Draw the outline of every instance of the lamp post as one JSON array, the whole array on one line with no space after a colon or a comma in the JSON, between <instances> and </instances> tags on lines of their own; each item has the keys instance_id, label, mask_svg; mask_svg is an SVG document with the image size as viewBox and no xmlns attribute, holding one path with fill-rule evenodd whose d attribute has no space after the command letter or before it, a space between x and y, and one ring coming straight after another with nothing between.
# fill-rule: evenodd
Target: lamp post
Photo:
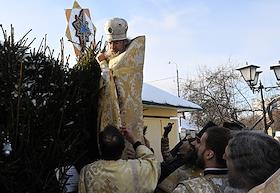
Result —
<instances>
[{"instance_id":1,"label":"lamp post","mask_svg":"<svg viewBox=\"0 0 280 193\"><path fill-rule=\"evenodd\" d=\"M263 90L275 88L279 87L280 85L278 82L277 85L279 86L265 87L264 87L261 81L259 81L259 85L257 87L259 76L259 74L263 72L261 71L257 71L257 68L259 68L259 66L253 65L248 65L247 61L246 64L246 66L238 68L238 69L235 70L239 70L243 78L246 82L250 88L253 92L254 93L255 91L260 92L261 96L262 108L264 124L264 130L266 134L269 127L267 123L266 115L265 100L264 102ZM276 76L277 81L280 81L280 62L279 60L279 64L270 67L271 70L274 70L274 72Z\"/></svg>"},{"instance_id":2,"label":"lamp post","mask_svg":"<svg viewBox=\"0 0 280 193\"><path fill-rule=\"evenodd\" d=\"M178 64L174 62L173 62L176 66L176 75L177 89L177 96L180 97L180 93L179 80ZM170 64L171 64L171 61L167 62Z\"/></svg>"}]
</instances>

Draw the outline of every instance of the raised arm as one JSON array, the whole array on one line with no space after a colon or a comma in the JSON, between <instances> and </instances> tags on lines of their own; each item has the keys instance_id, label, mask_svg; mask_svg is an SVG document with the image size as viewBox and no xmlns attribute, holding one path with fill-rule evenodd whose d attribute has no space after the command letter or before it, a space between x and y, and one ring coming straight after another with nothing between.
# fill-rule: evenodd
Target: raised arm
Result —
<instances>
[{"instance_id":1,"label":"raised arm","mask_svg":"<svg viewBox=\"0 0 280 193\"><path fill-rule=\"evenodd\" d=\"M173 123L168 123L168 125L164 127L164 133L162 138L161 139L161 150L162 156L164 161L169 161L173 159L173 157L171 153L170 154L169 144L169 140L168 135L170 132L172 128Z\"/></svg>"}]
</instances>

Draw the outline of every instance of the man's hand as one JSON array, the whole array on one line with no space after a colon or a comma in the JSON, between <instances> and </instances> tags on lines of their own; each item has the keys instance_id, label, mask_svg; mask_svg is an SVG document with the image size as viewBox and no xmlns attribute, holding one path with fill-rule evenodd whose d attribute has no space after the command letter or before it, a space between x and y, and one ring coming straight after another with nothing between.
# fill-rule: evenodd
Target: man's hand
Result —
<instances>
[{"instance_id":1,"label":"man's hand","mask_svg":"<svg viewBox=\"0 0 280 193\"><path fill-rule=\"evenodd\" d=\"M136 153L133 149L129 148L126 149L127 158L130 159L135 159L136 157Z\"/></svg>"},{"instance_id":2,"label":"man's hand","mask_svg":"<svg viewBox=\"0 0 280 193\"><path fill-rule=\"evenodd\" d=\"M137 140L133 133L131 128L121 127L121 131L124 136L128 142L129 141L131 144L135 144L133 143L137 142Z\"/></svg>"},{"instance_id":3,"label":"man's hand","mask_svg":"<svg viewBox=\"0 0 280 193\"><path fill-rule=\"evenodd\" d=\"M164 136L163 134L164 138L167 138L170 131L171 131L172 127L172 125L175 123L168 123L168 125L164 127Z\"/></svg>"},{"instance_id":4,"label":"man's hand","mask_svg":"<svg viewBox=\"0 0 280 193\"><path fill-rule=\"evenodd\" d=\"M106 55L104 54L106 53L98 53L96 57L96 59L98 62L102 62L102 61L107 59Z\"/></svg>"}]
</instances>

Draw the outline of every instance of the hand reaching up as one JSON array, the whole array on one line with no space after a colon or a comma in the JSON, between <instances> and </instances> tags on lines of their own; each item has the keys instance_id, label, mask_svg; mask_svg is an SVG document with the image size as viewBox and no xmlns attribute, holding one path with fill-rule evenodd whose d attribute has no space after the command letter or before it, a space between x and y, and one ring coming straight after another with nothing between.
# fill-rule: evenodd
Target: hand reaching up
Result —
<instances>
[{"instance_id":1,"label":"hand reaching up","mask_svg":"<svg viewBox=\"0 0 280 193\"><path fill-rule=\"evenodd\" d=\"M121 127L121 131L124 136L128 142L129 141L131 144L135 144L133 143L137 142L137 140L133 133L131 128Z\"/></svg>"},{"instance_id":2,"label":"hand reaching up","mask_svg":"<svg viewBox=\"0 0 280 193\"><path fill-rule=\"evenodd\" d=\"M164 137L167 138L170 131L171 131L172 127L172 125L175 123L168 123L168 125L164 127Z\"/></svg>"}]
</instances>

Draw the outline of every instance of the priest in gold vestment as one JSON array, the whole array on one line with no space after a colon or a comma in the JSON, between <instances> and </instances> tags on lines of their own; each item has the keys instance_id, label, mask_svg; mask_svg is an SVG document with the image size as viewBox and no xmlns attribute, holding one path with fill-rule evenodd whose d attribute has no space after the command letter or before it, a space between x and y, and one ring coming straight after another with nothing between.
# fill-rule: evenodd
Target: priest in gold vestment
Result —
<instances>
[{"instance_id":1,"label":"priest in gold vestment","mask_svg":"<svg viewBox=\"0 0 280 193\"><path fill-rule=\"evenodd\" d=\"M143 79L143 69L145 46L145 37L143 36L136 37L135 39L129 40L126 35L128 27L127 23L124 19L118 18L114 18L105 22L105 31L108 43L108 51L104 53L99 53L96 58L100 65L102 72L99 101L98 122L99 132L109 124L119 127L127 127L132 128L135 135L143 142L143 117L142 96L141 98Z\"/></svg>"},{"instance_id":2,"label":"priest in gold vestment","mask_svg":"<svg viewBox=\"0 0 280 193\"><path fill-rule=\"evenodd\" d=\"M250 190L249 191L248 193L279 193L280 191L280 167L276 172L263 183L257 186Z\"/></svg>"},{"instance_id":3,"label":"priest in gold vestment","mask_svg":"<svg viewBox=\"0 0 280 193\"><path fill-rule=\"evenodd\" d=\"M85 166L80 172L79 193L153 193L156 187L160 173L160 162L155 157L152 151L137 139L130 128L122 128L120 132L116 127L108 125L99 135L99 147L101 154L101 159ZM124 138L121 133L123 133L128 142L132 144L136 152L137 159L132 159L126 160L120 159L125 146Z\"/></svg>"}]
</instances>

